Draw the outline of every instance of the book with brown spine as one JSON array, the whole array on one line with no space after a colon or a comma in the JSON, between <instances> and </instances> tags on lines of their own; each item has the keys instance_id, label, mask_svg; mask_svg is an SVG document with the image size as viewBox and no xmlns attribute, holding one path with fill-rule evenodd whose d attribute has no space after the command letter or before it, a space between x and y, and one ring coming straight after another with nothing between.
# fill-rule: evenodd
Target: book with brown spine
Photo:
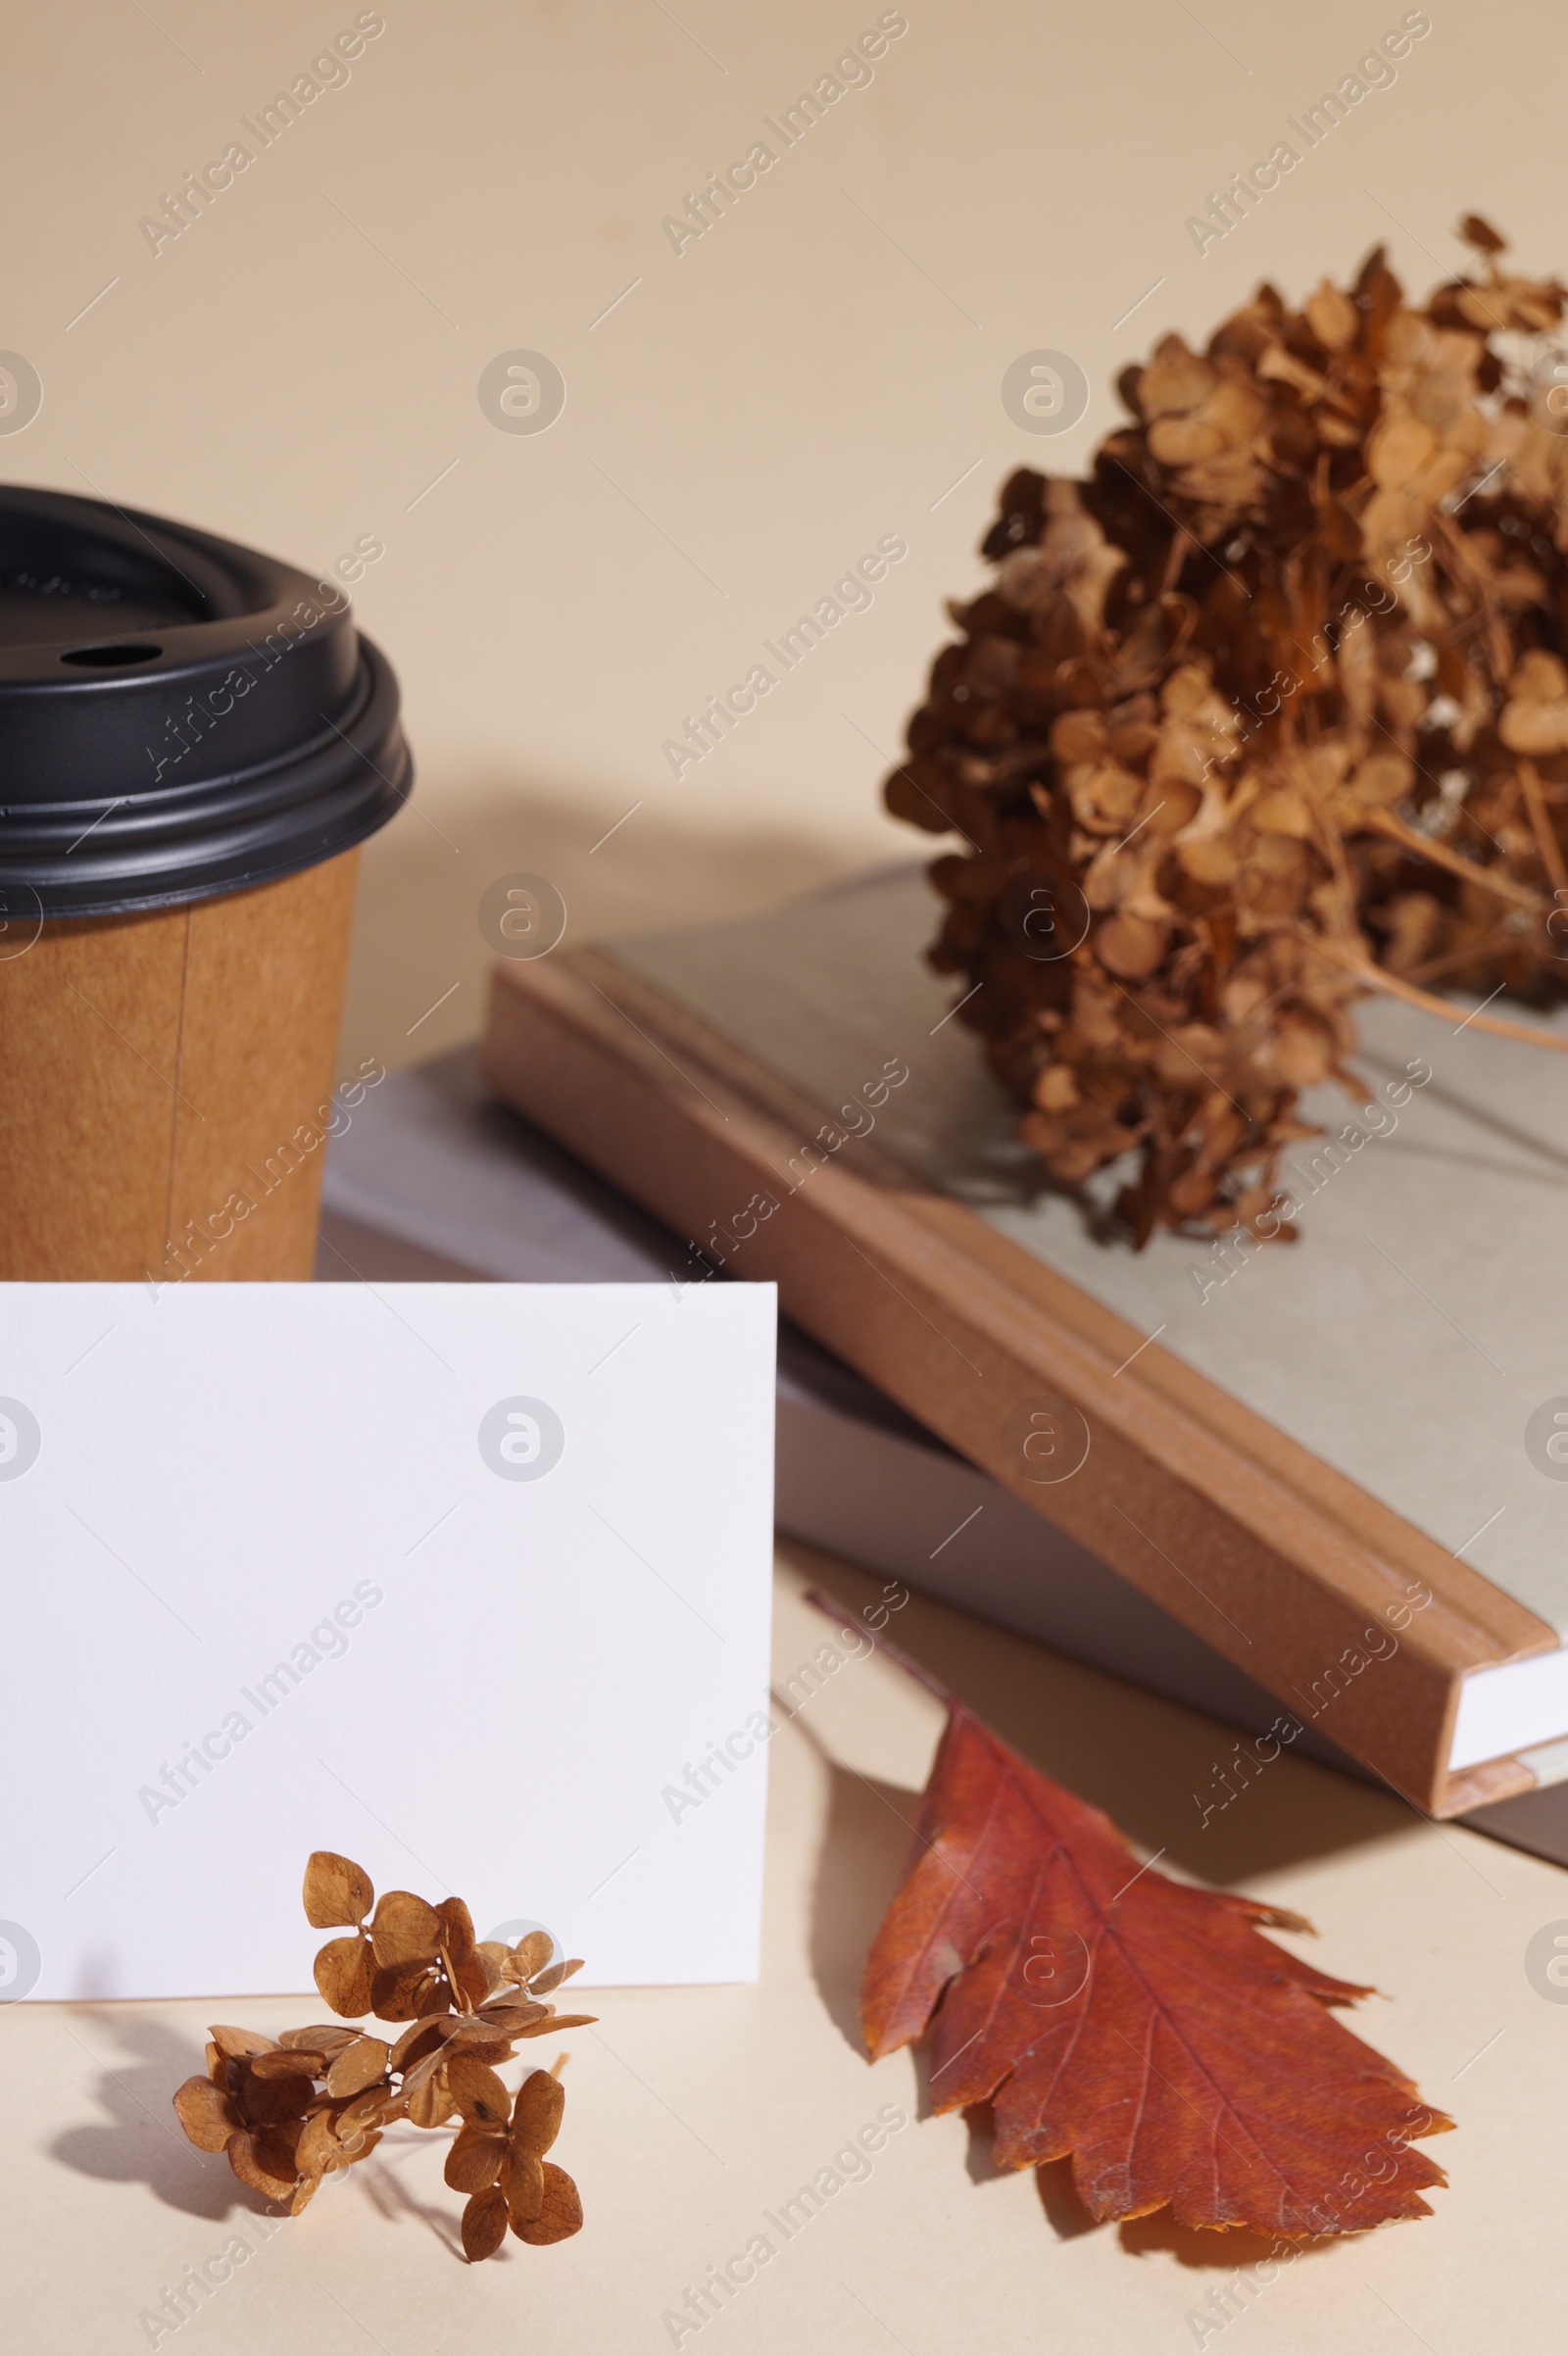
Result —
<instances>
[{"instance_id":1,"label":"book with brown spine","mask_svg":"<svg viewBox=\"0 0 1568 2356\"><path fill-rule=\"evenodd\" d=\"M918 871L896 870L746 920L502 961L496 968L483 1069L499 1094L690 1241L684 1283L711 1270L778 1282L784 1311L919 1420L1278 1697L1285 1725L1312 1726L1432 1814L1451 1816L1553 1780L1568 1732L1568 1512L1553 1413L1568 1433L1568 1269L1549 1248L1568 1184L1568 1116L1543 1082L1539 1053L1391 1005L1367 1010L1360 1104L1330 1094L1307 1109L1326 1125L1293 1159L1301 1240L1256 1249L1161 1236L1141 1255L1104 1239L1093 1205L1046 1190L946 986L920 962L935 906Z\"/></svg>"}]
</instances>

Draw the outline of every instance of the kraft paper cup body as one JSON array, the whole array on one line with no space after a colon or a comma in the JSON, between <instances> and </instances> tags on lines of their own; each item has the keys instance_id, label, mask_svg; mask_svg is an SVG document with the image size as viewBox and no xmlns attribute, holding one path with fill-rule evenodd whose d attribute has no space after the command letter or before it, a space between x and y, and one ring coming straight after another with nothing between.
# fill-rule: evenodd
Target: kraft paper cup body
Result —
<instances>
[{"instance_id":1,"label":"kraft paper cup body","mask_svg":"<svg viewBox=\"0 0 1568 2356\"><path fill-rule=\"evenodd\" d=\"M346 587L182 524L74 496L0 485L0 1279L185 1282L311 1277L327 1136L348 1117L333 1089L360 844L403 806L413 779L391 666L353 626Z\"/></svg>"},{"instance_id":2,"label":"kraft paper cup body","mask_svg":"<svg viewBox=\"0 0 1568 2356\"><path fill-rule=\"evenodd\" d=\"M29 946L0 963L0 1280L75 1281L309 1279L313 1270L326 1135L345 1117L332 1093L359 857L357 850L256 889L139 914L44 922Z\"/></svg>"}]
</instances>

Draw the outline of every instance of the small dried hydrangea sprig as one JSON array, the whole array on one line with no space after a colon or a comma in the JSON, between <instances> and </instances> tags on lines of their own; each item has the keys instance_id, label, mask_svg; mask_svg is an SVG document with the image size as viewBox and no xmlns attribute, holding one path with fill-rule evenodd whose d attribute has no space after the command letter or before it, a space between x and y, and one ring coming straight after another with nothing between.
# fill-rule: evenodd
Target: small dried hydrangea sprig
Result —
<instances>
[{"instance_id":1,"label":"small dried hydrangea sprig","mask_svg":"<svg viewBox=\"0 0 1568 2356\"><path fill-rule=\"evenodd\" d=\"M461 2223L464 2247L470 2261L493 2255L508 2230L536 2246L566 2238L582 2225L581 2203L570 2176L544 2157L559 2132L564 2099L558 2076L565 2058L526 2076L514 2098L497 2073L518 2041L588 2024L595 2016L558 2014L546 1998L581 1966L580 1959L550 1965L550 1935L533 1931L512 1947L475 1939L469 1909L457 1897L433 1906L407 1890L376 1893L365 1870L333 1852L318 1851L308 1861L303 1890L306 1915L314 1928L350 1928L351 1936L328 1940L315 1959L316 1984L330 2009L355 2023L287 2030L278 2039L223 2024L210 2030L207 2076L186 2080L173 2100L188 2138L204 2151L224 2151L239 2181L298 2215L327 2174L365 2159L397 2119L431 2129L462 2122L444 2171L448 2184L470 2195ZM366 2030L364 2017L409 2025L393 2043Z\"/></svg>"}]
</instances>

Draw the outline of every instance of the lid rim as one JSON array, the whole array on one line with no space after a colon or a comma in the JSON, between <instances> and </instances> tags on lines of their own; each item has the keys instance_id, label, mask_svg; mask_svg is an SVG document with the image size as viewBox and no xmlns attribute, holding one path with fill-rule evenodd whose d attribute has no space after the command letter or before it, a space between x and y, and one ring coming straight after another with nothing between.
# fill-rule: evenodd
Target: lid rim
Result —
<instances>
[{"instance_id":1,"label":"lid rim","mask_svg":"<svg viewBox=\"0 0 1568 2356\"><path fill-rule=\"evenodd\" d=\"M41 914L43 923L77 922L166 911L185 906L193 906L284 880L358 848L394 816L407 798L406 792L384 810L370 810L352 830L346 828L323 849L298 847L293 857L261 865L240 865L205 880L164 891L140 892L122 897L67 902L35 908L29 899L24 909L13 904L8 912L12 917ZM4 908L8 885L0 880L0 909Z\"/></svg>"},{"instance_id":2,"label":"lid rim","mask_svg":"<svg viewBox=\"0 0 1568 2356\"><path fill-rule=\"evenodd\" d=\"M345 589L190 526L71 495L0 485L0 913L80 918L174 907L279 878L352 849L393 816L412 791L413 763L400 727L398 683L380 649L355 630ZM112 601L89 607L99 582L130 578L134 597L166 596L184 610L171 625L128 621L117 631ZM157 659L116 670L60 662L78 647L168 642ZM77 600L67 634L41 637Z\"/></svg>"}]
</instances>

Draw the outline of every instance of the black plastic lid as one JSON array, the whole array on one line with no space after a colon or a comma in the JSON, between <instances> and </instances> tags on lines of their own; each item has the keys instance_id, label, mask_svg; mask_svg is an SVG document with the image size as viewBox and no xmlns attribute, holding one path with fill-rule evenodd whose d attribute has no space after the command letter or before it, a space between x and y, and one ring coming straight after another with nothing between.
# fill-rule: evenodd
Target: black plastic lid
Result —
<instances>
[{"instance_id":1,"label":"black plastic lid","mask_svg":"<svg viewBox=\"0 0 1568 2356\"><path fill-rule=\"evenodd\" d=\"M377 830L407 800L414 772L399 724L398 683L380 652L355 630L345 592L263 555L163 518L70 495L0 486L0 902L10 915L81 916L176 905L270 881L336 856Z\"/></svg>"}]
</instances>

